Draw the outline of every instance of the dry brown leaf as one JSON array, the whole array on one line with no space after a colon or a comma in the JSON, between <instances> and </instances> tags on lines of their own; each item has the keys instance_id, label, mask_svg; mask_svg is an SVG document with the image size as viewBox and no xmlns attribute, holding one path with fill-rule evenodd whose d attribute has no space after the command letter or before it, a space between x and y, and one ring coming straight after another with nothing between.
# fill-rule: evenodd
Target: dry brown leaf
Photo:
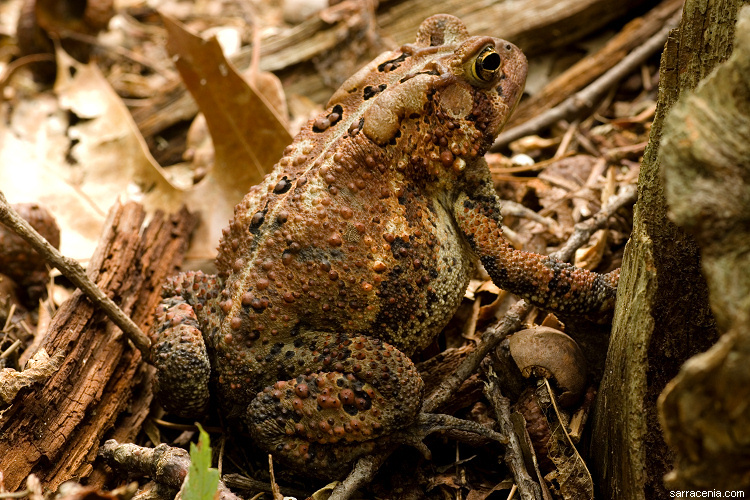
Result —
<instances>
[{"instance_id":1,"label":"dry brown leaf","mask_svg":"<svg viewBox=\"0 0 750 500\"><path fill-rule=\"evenodd\" d=\"M279 159L283 150L292 140L282 121L261 94L245 81L225 58L216 38L206 40L190 32L176 20L164 15L163 20L168 33L167 48L175 58L175 63L186 85L204 114L214 143L215 153L215 169L233 169L235 175L215 177L215 181L223 185L227 194L236 192L235 202L239 200L253 184L257 184Z\"/></svg>"}]
</instances>

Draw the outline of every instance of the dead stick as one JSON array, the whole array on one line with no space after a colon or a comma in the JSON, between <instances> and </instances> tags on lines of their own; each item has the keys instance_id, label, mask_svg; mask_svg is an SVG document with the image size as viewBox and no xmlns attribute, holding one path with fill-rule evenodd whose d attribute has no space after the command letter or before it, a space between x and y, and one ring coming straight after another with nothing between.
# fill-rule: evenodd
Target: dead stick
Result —
<instances>
[{"instance_id":1,"label":"dead stick","mask_svg":"<svg viewBox=\"0 0 750 500\"><path fill-rule=\"evenodd\" d=\"M610 88L640 65L654 53L663 47L666 42L669 31L676 27L681 17L681 12L668 20L662 28L642 45L635 49L618 63L588 86L567 99L557 106L518 126L510 129L500 134L495 141L491 149L497 150L515 140L535 133L563 119L567 119L580 114L586 110L591 109L606 93Z\"/></svg>"},{"instance_id":2,"label":"dead stick","mask_svg":"<svg viewBox=\"0 0 750 500\"><path fill-rule=\"evenodd\" d=\"M181 448L171 447L163 443L153 448L142 447L131 443L119 443L113 439L109 439L99 448L99 456L111 466L126 471L130 474L139 474L152 477L156 482L176 490L181 488L190 467L190 457L188 452ZM220 480L215 494L212 498L219 500L237 500L241 499L236 495Z\"/></svg>"},{"instance_id":3,"label":"dead stick","mask_svg":"<svg viewBox=\"0 0 750 500\"><path fill-rule=\"evenodd\" d=\"M0 190L0 222L12 230L28 243L51 264L55 267L83 292L94 305L99 307L114 322L142 353L145 359L150 356L150 340L126 314L91 281L80 264L73 259L64 256L44 239L32 226L14 211Z\"/></svg>"},{"instance_id":4,"label":"dead stick","mask_svg":"<svg viewBox=\"0 0 750 500\"><path fill-rule=\"evenodd\" d=\"M369 483L377 472L383 463L393 450L388 451L366 456L358 459L353 470L348 475L339 485L337 485L328 500L347 500L353 496L357 489Z\"/></svg>"},{"instance_id":5,"label":"dead stick","mask_svg":"<svg viewBox=\"0 0 750 500\"><path fill-rule=\"evenodd\" d=\"M501 393L497 376L490 368L487 372L488 382L485 386L484 393L495 410L498 423L503 434L507 436L509 441L506 447L504 458L506 465L510 468L522 500L542 500L541 488L530 476L526 468L519 439L515 432L514 426L511 419L510 400Z\"/></svg>"}]
</instances>

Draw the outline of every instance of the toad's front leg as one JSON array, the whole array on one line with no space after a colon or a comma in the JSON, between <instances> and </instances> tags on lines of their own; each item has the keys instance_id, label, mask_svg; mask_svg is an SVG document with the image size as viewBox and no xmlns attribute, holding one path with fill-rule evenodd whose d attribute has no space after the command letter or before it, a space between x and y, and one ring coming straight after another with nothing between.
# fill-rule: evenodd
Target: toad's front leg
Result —
<instances>
[{"instance_id":1,"label":"toad's front leg","mask_svg":"<svg viewBox=\"0 0 750 500\"><path fill-rule=\"evenodd\" d=\"M453 214L458 226L496 285L524 298L534 305L563 314L576 314L596 316L613 310L619 276L619 269L603 275L538 254L514 249L502 234L500 204L491 187L483 184L475 190L460 192L453 206Z\"/></svg>"},{"instance_id":2,"label":"toad's front leg","mask_svg":"<svg viewBox=\"0 0 750 500\"><path fill-rule=\"evenodd\" d=\"M194 309L196 305L202 306L206 296L199 297L200 291L206 289L206 283L216 278L199 272L186 272L169 279L162 292L163 300L156 309L155 320L151 334L153 343L151 361L157 370L154 386L156 396L168 411L182 417L199 417L206 413L210 398L209 389L210 363L199 323Z\"/></svg>"}]
</instances>

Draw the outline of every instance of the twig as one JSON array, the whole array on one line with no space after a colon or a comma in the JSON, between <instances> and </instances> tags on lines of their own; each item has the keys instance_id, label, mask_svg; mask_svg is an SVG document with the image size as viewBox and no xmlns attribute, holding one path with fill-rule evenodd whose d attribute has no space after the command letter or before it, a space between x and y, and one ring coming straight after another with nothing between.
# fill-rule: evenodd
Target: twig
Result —
<instances>
[{"instance_id":1,"label":"twig","mask_svg":"<svg viewBox=\"0 0 750 500\"><path fill-rule=\"evenodd\" d=\"M110 299L94 284L77 261L64 256L44 239L30 224L19 216L11 207L0 190L0 221L17 234L28 243L51 264L55 267L86 295L93 304L103 310L108 317L114 322L142 353L148 359L150 352L150 340L126 314Z\"/></svg>"},{"instance_id":2,"label":"twig","mask_svg":"<svg viewBox=\"0 0 750 500\"><path fill-rule=\"evenodd\" d=\"M0 77L0 102L4 101L2 95L4 89L7 85L14 73L25 65L41 62L55 62L54 54L43 54L32 54L21 57L7 65L5 70Z\"/></svg>"},{"instance_id":3,"label":"twig","mask_svg":"<svg viewBox=\"0 0 750 500\"><path fill-rule=\"evenodd\" d=\"M149 69L169 80L174 80L176 76L175 72L169 70L162 65L151 60L121 46L102 43L97 37L78 32L71 30L61 30L56 33L56 38L65 38L74 40L110 51L124 58L128 59Z\"/></svg>"},{"instance_id":4,"label":"twig","mask_svg":"<svg viewBox=\"0 0 750 500\"><path fill-rule=\"evenodd\" d=\"M222 475L222 481L227 487L235 490L239 490L256 492L271 493L271 487L269 483L253 479L253 478L237 473L231 473ZM287 486L283 486L282 489L286 495L297 498L307 498L310 493Z\"/></svg>"},{"instance_id":5,"label":"twig","mask_svg":"<svg viewBox=\"0 0 750 500\"><path fill-rule=\"evenodd\" d=\"M0 360L9 358L22 344L23 343L20 339L16 339L16 341L9 347L0 354Z\"/></svg>"},{"instance_id":6,"label":"twig","mask_svg":"<svg viewBox=\"0 0 750 500\"><path fill-rule=\"evenodd\" d=\"M441 431L457 437L462 433L482 436L488 440L496 441L504 445L508 444L508 437L476 422L462 419L449 415L420 412L413 425L389 436L388 448L377 453L360 458L352 471L343 482L338 484L328 500L346 500L352 496L358 488L370 482L382 464L398 445L407 444L416 448L422 452L425 457L429 458L430 453L423 441L430 434Z\"/></svg>"},{"instance_id":7,"label":"twig","mask_svg":"<svg viewBox=\"0 0 750 500\"><path fill-rule=\"evenodd\" d=\"M568 119L592 108L606 93L610 88L645 62L651 55L664 46L669 32L676 27L681 17L681 12L667 21L662 29L655 34L642 45L635 49L618 63L591 84L567 99L557 106L518 126L503 132L496 139L491 149L495 151L517 139L534 133L563 119Z\"/></svg>"},{"instance_id":8,"label":"twig","mask_svg":"<svg viewBox=\"0 0 750 500\"><path fill-rule=\"evenodd\" d=\"M521 500L542 500L541 487L531 477L526 469L520 442L511 419L510 400L502 395L496 375L490 367L487 371L488 382L485 386L484 393L495 410L498 423L502 432L508 437L504 459L512 472Z\"/></svg>"},{"instance_id":9,"label":"twig","mask_svg":"<svg viewBox=\"0 0 750 500\"><path fill-rule=\"evenodd\" d=\"M356 463L354 468L349 474L344 481L337 485L328 500L347 500L355 493L357 489L369 483L389 455L392 450L388 451L366 456L359 459Z\"/></svg>"},{"instance_id":10,"label":"twig","mask_svg":"<svg viewBox=\"0 0 750 500\"><path fill-rule=\"evenodd\" d=\"M283 496L280 491L278 484L276 483L274 471L273 466L273 457L269 452L268 456L269 470L269 478L273 500L283 500Z\"/></svg>"},{"instance_id":11,"label":"twig","mask_svg":"<svg viewBox=\"0 0 750 500\"><path fill-rule=\"evenodd\" d=\"M584 245L593 234L596 231L603 228L609 218L618 210L623 207L634 204L637 199L637 189L635 185L627 185L622 188L618 194L610 198L605 206L596 214L592 217L575 225L573 233L562 247L549 255L553 258L562 261L567 261L571 259L577 249Z\"/></svg>"},{"instance_id":12,"label":"twig","mask_svg":"<svg viewBox=\"0 0 750 500\"><path fill-rule=\"evenodd\" d=\"M493 349L508 335L521 327L523 319L530 311L532 306L521 299L509 309L501 320L488 328L482 337L482 341L458 367L452 375L444 380L426 399L423 405L423 412L434 412L447 401L468 377L475 373L484 357Z\"/></svg>"},{"instance_id":13,"label":"twig","mask_svg":"<svg viewBox=\"0 0 750 500\"><path fill-rule=\"evenodd\" d=\"M119 468L133 474L135 473L152 477L156 482L176 489L180 488L187 474L190 464L190 457L188 452L181 448L171 447L163 443L153 448L147 448L128 443L119 443L113 439L109 439L99 448L99 457L103 458L111 467ZM238 496L231 492L221 479L215 497L219 500L239 500Z\"/></svg>"},{"instance_id":14,"label":"twig","mask_svg":"<svg viewBox=\"0 0 750 500\"><path fill-rule=\"evenodd\" d=\"M31 492L29 489L25 489L15 492L4 492L0 493L0 499L8 499L23 498L29 496Z\"/></svg>"},{"instance_id":15,"label":"twig","mask_svg":"<svg viewBox=\"0 0 750 500\"><path fill-rule=\"evenodd\" d=\"M593 478L586 464L574 443L566 426L563 422L557 402L555 394L551 387L549 379L543 378L548 393L557 419L560 424L560 428L567 440L573 452L580 462L588 477L589 484L593 485Z\"/></svg>"}]
</instances>

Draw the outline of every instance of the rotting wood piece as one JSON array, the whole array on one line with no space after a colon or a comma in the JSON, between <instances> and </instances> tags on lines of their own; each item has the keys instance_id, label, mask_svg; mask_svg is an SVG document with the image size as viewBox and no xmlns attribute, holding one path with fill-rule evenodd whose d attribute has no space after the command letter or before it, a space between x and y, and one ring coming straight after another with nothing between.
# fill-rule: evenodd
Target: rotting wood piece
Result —
<instances>
[{"instance_id":1,"label":"rotting wood piece","mask_svg":"<svg viewBox=\"0 0 750 500\"><path fill-rule=\"evenodd\" d=\"M145 416L145 412L129 407L134 379L144 378L140 353L124 342L121 333L77 290L59 309L51 324L42 347L52 354L63 348L66 354L62 367L42 386L34 387L19 397L0 419L0 469L4 475L4 487L10 491L18 489L29 473L37 474L45 487L53 490L64 481L89 475L100 444L106 432L114 426L119 413L127 408L133 414ZM113 207L105 224L106 230L89 264L89 275L145 332L150 324L153 311L160 298L160 284L177 270L196 220L186 209L170 217L157 213L143 232L141 228L146 215L142 206L133 202ZM139 397L137 401L148 408L151 397ZM130 420L129 425L138 427L140 422Z\"/></svg>"}]
</instances>

